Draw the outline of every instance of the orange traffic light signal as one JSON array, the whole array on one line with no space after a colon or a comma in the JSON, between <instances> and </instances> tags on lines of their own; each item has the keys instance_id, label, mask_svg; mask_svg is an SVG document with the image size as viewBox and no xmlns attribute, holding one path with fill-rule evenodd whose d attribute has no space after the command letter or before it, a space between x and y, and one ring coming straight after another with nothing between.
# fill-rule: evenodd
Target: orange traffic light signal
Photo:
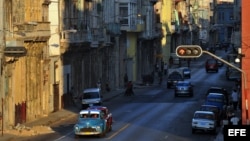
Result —
<instances>
[{"instance_id":1,"label":"orange traffic light signal","mask_svg":"<svg viewBox=\"0 0 250 141\"><path fill-rule=\"evenodd\" d=\"M176 50L176 55L181 58L197 58L201 56L202 54L202 48L200 46L196 45L181 45L177 47Z\"/></svg>"}]
</instances>

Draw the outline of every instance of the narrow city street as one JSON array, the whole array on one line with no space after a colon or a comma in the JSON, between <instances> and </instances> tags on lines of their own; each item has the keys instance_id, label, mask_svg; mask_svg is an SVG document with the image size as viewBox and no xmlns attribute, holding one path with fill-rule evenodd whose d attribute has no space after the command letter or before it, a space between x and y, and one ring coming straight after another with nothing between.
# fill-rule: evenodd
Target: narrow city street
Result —
<instances>
[{"instance_id":1,"label":"narrow city street","mask_svg":"<svg viewBox=\"0 0 250 141\"><path fill-rule=\"evenodd\" d=\"M225 73L226 66L221 67L218 73L212 72L207 74L204 67L204 60L211 56L203 56L191 62L191 67L192 73L191 79L186 79L191 81L194 86L194 97L174 97L174 89L167 89L166 84L166 78L160 86L156 82L151 86L138 89L135 88L135 96L124 96L122 93L112 98L105 100L103 104L108 107L113 116L113 128L111 132L107 133L105 137L101 138L94 136L82 136L76 139L74 137L73 127L76 122L76 116L69 117L58 122L52 123L50 129L54 132L33 137L32 140L44 140L59 141L82 140L96 140L125 141L133 139L140 141L164 140L187 141L213 141L216 137L217 134L198 132L196 134L192 134L191 125L191 121L194 111L198 110L203 103L205 98L206 91L209 87L214 86L225 87L230 93L235 82L226 80ZM219 51L219 55L224 55L224 52ZM221 132L218 126L217 133ZM187 65L184 62L183 65Z\"/></svg>"}]
</instances>

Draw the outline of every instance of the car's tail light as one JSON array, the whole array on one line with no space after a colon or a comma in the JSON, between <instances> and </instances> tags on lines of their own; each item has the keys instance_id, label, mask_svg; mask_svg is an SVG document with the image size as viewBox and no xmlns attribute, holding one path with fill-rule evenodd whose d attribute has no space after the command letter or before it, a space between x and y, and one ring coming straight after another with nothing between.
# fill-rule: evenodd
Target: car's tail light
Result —
<instances>
[{"instance_id":1,"label":"car's tail light","mask_svg":"<svg viewBox=\"0 0 250 141\"><path fill-rule=\"evenodd\" d=\"M214 125L214 123L209 123L209 125Z\"/></svg>"}]
</instances>

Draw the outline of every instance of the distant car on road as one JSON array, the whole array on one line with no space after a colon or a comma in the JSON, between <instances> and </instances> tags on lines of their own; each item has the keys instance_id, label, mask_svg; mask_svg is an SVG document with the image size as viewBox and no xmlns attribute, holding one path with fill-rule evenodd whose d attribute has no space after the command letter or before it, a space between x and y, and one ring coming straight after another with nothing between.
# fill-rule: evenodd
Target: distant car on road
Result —
<instances>
[{"instance_id":1,"label":"distant car on road","mask_svg":"<svg viewBox=\"0 0 250 141\"><path fill-rule=\"evenodd\" d=\"M180 72L176 71L171 72L168 76L167 81L167 88L170 88L175 86L178 81L183 81L184 80L183 76Z\"/></svg>"},{"instance_id":2,"label":"distant car on road","mask_svg":"<svg viewBox=\"0 0 250 141\"><path fill-rule=\"evenodd\" d=\"M212 58L208 59L207 58L205 65L206 72L212 71L217 72L218 72L219 69L218 62L216 59Z\"/></svg>"},{"instance_id":3,"label":"distant car on road","mask_svg":"<svg viewBox=\"0 0 250 141\"><path fill-rule=\"evenodd\" d=\"M175 86L175 97L180 96L193 96L193 86L190 81L178 81Z\"/></svg>"},{"instance_id":4,"label":"distant car on road","mask_svg":"<svg viewBox=\"0 0 250 141\"><path fill-rule=\"evenodd\" d=\"M221 61L219 60L218 60L218 66L221 67L225 64ZM220 55L219 58L223 59Z\"/></svg>"},{"instance_id":5,"label":"distant car on road","mask_svg":"<svg viewBox=\"0 0 250 141\"><path fill-rule=\"evenodd\" d=\"M195 112L192 119L192 133L194 133L198 130L207 132L207 131L209 132L216 133L216 126L217 128L216 119L214 112L208 111L195 111Z\"/></svg>"},{"instance_id":6,"label":"distant car on road","mask_svg":"<svg viewBox=\"0 0 250 141\"><path fill-rule=\"evenodd\" d=\"M237 70L233 69L232 69L226 73L226 76L227 80L233 81L237 81L241 80L241 72Z\"/></svg>"},{"instance_id":7,"label":"distant car on road","mask_svg":"<svg viewBox=\"0 0 250 141\"><path fill-rule=\"evenodd\" d=\"M188 67L183 67L179 68L181 69L183 73L183 77L186 78L191 78L191 69Z\"/></svg>"},{"instance_id":8,"label":"distant car on road","mask_svg":"<svg viewBox=\"0 0 250 141\"><path fill-rule=\"evenodd\" d=\"M97 105L101 105L102 103L102 97L101 90L98 88L88 88L84 89L82 94L81 97L82 105L82 109L85 109L91 106Z\"/></svg>"}]
</instances>

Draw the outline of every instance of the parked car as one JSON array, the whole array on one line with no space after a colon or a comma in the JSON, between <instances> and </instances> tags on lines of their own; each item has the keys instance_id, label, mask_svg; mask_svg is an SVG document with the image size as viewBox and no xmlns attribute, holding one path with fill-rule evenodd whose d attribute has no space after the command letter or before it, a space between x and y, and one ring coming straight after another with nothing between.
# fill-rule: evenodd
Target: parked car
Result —
<instances>
[{"instance_id":1,"label":"parked car","mask_svg":"<svg viewBox=\"0 0 250 141\"><path fill-rule=\"evenodd\" d=\"M183 73L183 77L186 78L191 78L191 71L189 67L183 67L179 68L181 69Z\"/></svg>"},{"instance_id":2,"label":"parked car","mask_svg":"<svg viewBox=\"0 0 250 141\"><path fill-rule=\"evenodd\" d=\"M221 61L219 60L218 60L218 66L221 67L225 64ZM219 58L223 59L220 55Z\"/></svg>"},{"instance_id":3,"label":"parked car","mask_svg":"<svg viewBox=\"0 0 250 141\"><path fill-rule=\"evenodd\" d=\"M192 133L194 133L198 130L202 131L206 131L214 133L216 133L216 129L217 125L216 122L216 118L214 112L208 111L195 111L195 112L192 119Z\"/></svg>"},{"instance_id":4,"label":"parked car","mask_svg":"<svg viewBox=\"0 0 250 141\"><path fill-rule=\"evenodd\" d=\"M220 50L221 48L221 43L217 42L215 45L215 48Z\"/></svg>"},{"instance_id":5,"label":"parked car","mask_svg":"<svg viewBox=\"0 0 250 141\"><path fill-rule=\"evenodd\" d=\"M241 80L241 72L237 70L233 69L232 69L226 73L226 76L227 80L233 81L237 81Z\"/></svg>"},{"instance_id":6,"label":"parked car","mask_svg":"<svg viewBox=\"0 0 250 141\"><path fill-rule=\"evenodd\" d=\"M81 97L82 103L82 109L85 109L91 106L97 105L101 105L102 103L102 99L101 90L98 88L86 88L88 89L84 89Z\"/></svg>"},{"instance_id":7,"label":"parked car","mask_svg":"<svg viewBox=\"0 0 250 141\"><path fill-rule=\"evenodd\" d=\"M219 67L218 64L218 60L217 60L213 58L209 58L211 59L207 59L205 65L206 72L212 71L217 72L218 72Z\"/></svg>"},{"instance_id":8,"label":"parked car","mask_svg":"<svg viewBox=\"0 0 250 141\"><path fill-rule=\"evenodd\" d=\"M74 126L74 131L75 137L78 137L82 135L97 135L101 137L105 136L107 132L111 130L112 122L108 123L111 117L112 119L112 114L107 113L105 114L106 107L98 107L91 109L81 110L79 114L77 123Z\"/></svg>"},{"instance_id":9,"label":"parked car","mask_svg":"<svg viewBox=\"0 0 250 141\"><path fill-rule=\"evenodd\" d=\"M224 95L220 93L209 93L206 98L205 101L205 103L203 104L208 105L213 105L219 107L222 112L224 112L224 109L226 105L226 99Z\"/></svg>"},{"instance_id":10,"label":"parked car","mask_svg":"<svg viewBox=\"0 0 250 141\"><path fill-rule=\"evenodd\" d=\"M180 96L193 96L193 86L190 81L178 81L175 86L175 97Z\"/></svg>"},{"instance_id":11,"label":"parked car","mask_svg":"<svg viewBox=\"0 0 250 141\"><path fill-rule=\"evenodd\" d=\"M219 93L224 95L226 99L226 104L229 104L230 96L230 95L226 89L222 87L211 87L207 90L206 95L206 96L210 93Z\"/></svg>"},{"instance_id":12,"label":"parked car","mask_svg":"<svg viewBox=\"0 0 250 141\"><path fill-rule=\"evenodd\" d=\"M180 58L175 54L177 53L171 53L170 57L171 56L173 60L173 65L179 65L180 63Z\"/></svg>"},{"instance_id":13,"label":"parked car","mask_svg":"<svg viewBox=\"0 0 250 141\"><path fill-rule=\"evenodd\" d=\"M172 72L171 72L169 76L168 74L167 83L167 88L170 88L175 86L178 81L183 81L184 80L183 76L180 72L176 71Z\"/></svg>"},{"instance_id":14,"label":"parked car","mask_svg":"<svg viewBox=\"0 0 250 141\"><path fill-rule=\"evenodd\" d=\"M229 48L230 44L229 42L223 42L222 44L222 48L227 49Z\"/></svg>"},{"instance_id":15,"label":"parked car","mask_svg":"<svg viewBox=\"0 0 250 141\"><path fill-rule=\"evenodd\" d=\"M220 111L219 107L212 105L201 105L201 106L200 110L203 111L209 111L214 112L216 119L217 125L220 126L220 123L223 117L223 113Z\"/></svg>"}]
</instances>

